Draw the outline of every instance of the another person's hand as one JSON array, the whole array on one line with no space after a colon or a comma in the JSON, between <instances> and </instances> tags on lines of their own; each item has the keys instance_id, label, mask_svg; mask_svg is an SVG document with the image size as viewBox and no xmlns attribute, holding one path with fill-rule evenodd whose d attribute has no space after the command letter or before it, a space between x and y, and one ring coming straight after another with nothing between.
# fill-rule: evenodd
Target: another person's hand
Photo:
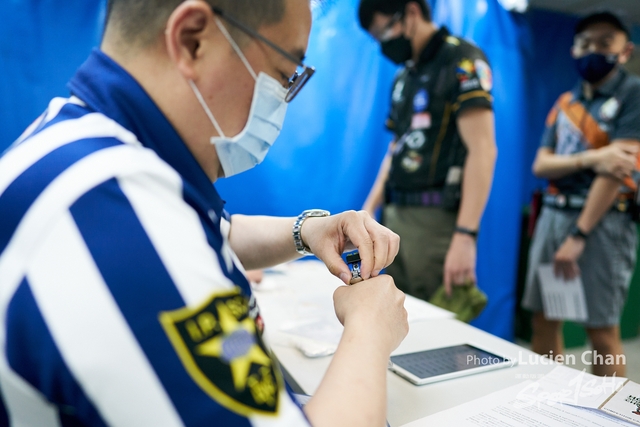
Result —
<instances>
[{"instance_id":1,"label":"another person's hand","mask_svg":"<svg viewBox=\"0 0 640 427\"><path fill-rule=\"evenodd\" d=\"M445 291L449 297L452 293L452 286L458 286L472 284L476 284L476 259L477 253L476 242L474 238L465 234L455 233L453 237L445 260L443 276Z\"/></svg>"},{"instance_id":2,"label":"another person's hand","mask_svg":"<svg viewBox=\"0 0 640 427\"><path fill-rule=\"evenodd\" d=\"M340 278L345 284L349 284L351 273L341 256L344 251L358 249L361 260L361 277L366 280L379 275L381 270L391 264L398 252L400 240L399 236L377 222L366 211L348 211L343 213L326 217L320 217L308 218L304 223L302 229L302 240L311 250L314 254L326 264L331 273Z\"/></svg>"},{"instance_id":3,"label":"another person's hand","mask_svg":"<svg viewBox=\"0 0 640 427\"><path fill-rule=\"evenodd\" d=\"M404 306L405 294L397 289L392 278L387 275L381 275L358 283L351 286L340 286L333 294L336 315L345 328L357 328L375 338L381 340L381 344L390 352L397 348L407 334L409 329L406 310Z\"/></svg>"},{"instance_id":4,"label":"another person's hand","mask_svg":"<svg viewBox=\"0 0 640 427\"><path fill-rule=\"evenodd\" d=\"M607 174L621 180L630 175L635 168L637 160L637 156L639 151L639 146L634 143L617 142L596 150L596 163L594 167L595 172L599 174Z\"/></svg>"},{"instance_id":5,"label":"another person's hand","mask_svg":"<svg viewBox=\"0 0 640 427\"><path fill-rule=\"evenodd\" d=\"M260 284L262 281L264 277L264 271L262 270L248 270L250 271L246 271L245 275L249 282L255 284Z\"/></svg>"},{"instance_id":6,"label":"another person's hand","mask_svg":"<svg viewBox=\"0 0 640 427\"><path fill-rule=\"evenodd\" d=\"M555 275L563 278L566 280L570 280L580 275L580 270L577 262L584 250L585 246L585 240L578 237L569 236L557 251L554 257L554 267Z\"/></svg>"}]
</instances>

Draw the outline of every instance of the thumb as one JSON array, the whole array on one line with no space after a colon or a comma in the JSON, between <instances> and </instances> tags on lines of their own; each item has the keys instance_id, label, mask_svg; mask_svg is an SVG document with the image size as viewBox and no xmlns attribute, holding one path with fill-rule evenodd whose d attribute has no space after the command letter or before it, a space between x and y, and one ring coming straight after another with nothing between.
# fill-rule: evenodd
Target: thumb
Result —
<instances>
[{"instance_id":1,"label":"thumb","mask_svg":"<svg viewBox=\"0 0 640 427\"><path fill-rule=\"evenodd\" d=\"M327 253L320 254L316 254L325 264L330 272L337 277L348 286L350 283L351 277L351 273L348 267L340 255L332 251L328 251Z\"/></svg>"}]
</instances>

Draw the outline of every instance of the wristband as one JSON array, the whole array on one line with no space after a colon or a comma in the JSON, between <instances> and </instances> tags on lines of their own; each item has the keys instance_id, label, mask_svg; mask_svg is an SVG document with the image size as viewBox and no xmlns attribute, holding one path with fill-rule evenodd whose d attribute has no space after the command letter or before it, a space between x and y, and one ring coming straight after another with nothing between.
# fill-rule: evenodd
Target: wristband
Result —
<instances>
[{"instance_id":1,"label":"wristband","mask_svg":"<svg viewBox=\"0 0 640 427\"><path fill-rule=\"evenodd\" d=\"M588 237L588 233L583 232L578 226L577 224L574 224L569 233L570 236L575 237L582 238L580 239L586 240Z\"/></svg>"},{"instance_id":2,"label":"wristband","mask_svg":"<svg viewBox=\"0 0 640 427\"><path fill-rule=\"evenodd\" d=\"M456 226L454 230L454 233L456 233L468 235L474 238L475 239L477 239L478 233L478 231L463 227Z\"/></svg>"}]
</instances>

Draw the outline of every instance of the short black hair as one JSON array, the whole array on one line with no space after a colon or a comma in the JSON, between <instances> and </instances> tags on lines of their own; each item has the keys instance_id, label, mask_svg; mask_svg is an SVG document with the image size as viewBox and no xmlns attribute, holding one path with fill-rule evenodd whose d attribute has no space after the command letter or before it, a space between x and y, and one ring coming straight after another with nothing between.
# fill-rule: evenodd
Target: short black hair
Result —
<instances>
[{"instance_id":1,"label":"short black hair","mask_svg":"<svg viewBox=\"0 0 640 427\"><path fill-rule=\"evenodd\" d=\"M607 23L626 34L627 38L632 38L628 28L618 16L612 12L608 11L600 11L588 15L580 19L577 23L575 27L574 35L577 35L586 30L589 26L600 23Z\"/></svg>"},{"instance_id":2,"label":"short black hair","mask_svg":"<svg viewBox=\"0 0 640 427\"><path fill-rule=\"evenodd\" d=\"M108 0L106 25L115 25L121 37L129 43L139 45L144 47L153 44L164 30L166 24L171 14L184 0ZM257 29L261 26L280 22L285 12L285 0L206 0L210 5L215 6L252 28ZM228 28L231 33L237 32L235 28Z\"/></svg>"},{"instance_id":3,"label":"short black hair","mask_svg":"<svg viewBox=\"0 0 640 427\"><path fill-rule=\"evenodd\" d=\"M430 7L426 2L426 0L361 0L358 13L360 24L363 29L367 30L371 27L375 13L380 13L384 15L393 15L399 12L404 13L407 3L414 2L418 4L421 10L423 17L427 22L432 20Z\"/></svg>"}]
</instances>

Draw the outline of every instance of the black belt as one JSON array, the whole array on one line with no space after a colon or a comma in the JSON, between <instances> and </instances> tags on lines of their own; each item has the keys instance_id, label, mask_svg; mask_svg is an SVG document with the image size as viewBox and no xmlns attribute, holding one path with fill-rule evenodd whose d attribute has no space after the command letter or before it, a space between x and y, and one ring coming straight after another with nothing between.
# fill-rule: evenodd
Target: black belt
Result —
<instances>
[{"instance_id":1,"label":"black belt","mask_svg":"<svg viewBox=\"0 0 640 427\"><path fill-rule=\"evenodd\" d=\"M587 198L586 196L566 194L544 194L543 199L543 205L551 207L566 210L580 210L584 207ZM613 204L612 209L613 210L621 212L629 212L630 200L621 198Z\"/></svg>"},{"instance_id":2,"label":"black belt","mask_svg":"<svg viewBox=\"0 0 640 427\"><path fill-rule=\"evenodd\" d=\"M385 199L387 204L393 204L401 206L416 206L435 207L439 207L443 205L443 192L440 190L432 190L416 192L409 192L393 190L387 190L386 192Z\"/></svg>"}]
</instances>

